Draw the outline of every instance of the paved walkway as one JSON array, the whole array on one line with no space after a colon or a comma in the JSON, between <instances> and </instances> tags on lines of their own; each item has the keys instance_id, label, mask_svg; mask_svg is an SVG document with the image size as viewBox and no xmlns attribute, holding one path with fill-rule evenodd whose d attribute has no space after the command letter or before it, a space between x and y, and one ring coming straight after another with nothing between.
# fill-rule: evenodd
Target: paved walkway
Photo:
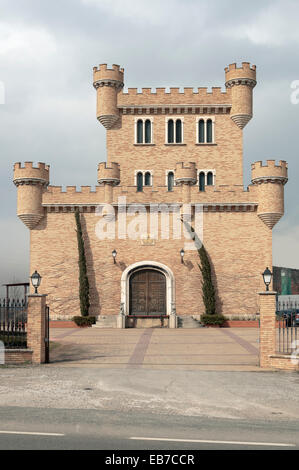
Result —
<instances>
[{"instance_id":1,"label":"paved walkway","mask_svg":"<svg viewBox=\"0 0 299 470\"><path fill-rule=\"evenodd\" d=\"M87 363L89 367L106 368L146 369L189 370L212 370L245 371L259 370L258 363L258 329L252 328L216 328L180 329L175 330L163 329L127 329L123 330L86 328L78 329L61 329L55 328L50 331L51 350L50 355L51 364L69 367Z\"/></svg>"}]
</instances>

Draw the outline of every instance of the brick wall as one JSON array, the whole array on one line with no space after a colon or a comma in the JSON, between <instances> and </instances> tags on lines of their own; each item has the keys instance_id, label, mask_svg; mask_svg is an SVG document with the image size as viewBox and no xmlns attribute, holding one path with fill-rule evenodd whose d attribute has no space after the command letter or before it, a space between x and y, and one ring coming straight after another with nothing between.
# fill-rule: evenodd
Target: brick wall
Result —
<instances>
[{"instance_id":1,"label":"brick wall","mask_svg":"<svg viewBox=\"0 0 299 470\"><path fill-rule=\"evenodd\" d=\"M20 350L15 349L11 350L5 350L5 365L18 365L30 363L32 362L32 354L33 354L32 350Z\"/></svg>"}]
</instances>

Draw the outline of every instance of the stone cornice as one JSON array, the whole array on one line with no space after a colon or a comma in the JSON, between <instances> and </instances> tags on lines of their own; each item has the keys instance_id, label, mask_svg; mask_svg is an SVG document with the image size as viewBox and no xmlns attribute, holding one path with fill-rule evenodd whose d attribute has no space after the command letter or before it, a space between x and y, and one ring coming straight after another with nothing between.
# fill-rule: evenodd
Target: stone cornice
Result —
<instances>
[{"instance_id":1,"label":"stone cornice","mask_svg":"<svg viewBox=\"0 0 299 470\"><path fill-rule=\"evenodd\" d=\"M283 176L262 176L260 177L259 177L252 179L252 184L256 184L273 183L285 185L287 183L288 179L287 177Z\"/></svg>"},{"instance_id":2,"label":"stone cornice","mask_svg":"<svg viewBox=\"0 0 299 470\"><path fill-rule=\"evenodd\" d=\"M192 104L161 104L159 105L155 104L149 105L118 105L118 109L120 110L123 115L130 114L192 114L228 114L231 108L231 104L202 104L196 105Z\"/></svg>"},{"instance_id":3,"label":"stone cornice","mask_svg":"<svg viewBox=\"0 0 299 470\"><path fill-rule=\"evenodd\" d=\"M247 203L238 203L234 202L228 203L219 202L211 203L196 203L192 202L190 206L202 206L204 212L253 212L257 209L258 203L253 202ZM68 212L74 212L77 207L80 212L95 212L96 208L104 207L106 203L102 202L100 203L43 203L42 206L46 208L47 212L51 213ZM126 203L126 207L133 205L142 205L148 207L152 205L159 205L159 203L147 202L132 202ZM183 202L172 202L168 205L176 205L179 207L183 206ZM117 203L110 204L115 207L119 207Z\"/></svg>"},{"instance_id":4,"label":"stone cornice","mask_svg":"<svg viewBox=\"0 0 299 470\"><path fill-rule=\"evenodd\" d=\"M97 89L100 87L102 87L107 86L116 88L118 91L118 89L122 89L124 85L124 83L118 80L108 79L102 79L95 81L93 84L94 88Z\"/></svg>"},{"instance_id":5,"label":"stone cornice","mask_svg":"<svg viewBox=\"0 0 299 470\"><path fill-rule=\"evenodd\" d=\"M23 177L25 178L17 178L13 180L13 182L17 187L21 185L37 185L48 186L49 182L41 178L29 178Z\"/></svg>"},{"instance_id":6,"label":"stone cornice","mask_svg":"<svg viewBox=\"0 0 299 470\"><path fill-rule=\"evenodd\" d=\"M226 88L231 88L232 86L239 85L246 85L252 87L250 88L254 88L257 82L253 79L249 78L234 78L230 80L228 80L225 84Z\"/></svg>"}]
</instances>

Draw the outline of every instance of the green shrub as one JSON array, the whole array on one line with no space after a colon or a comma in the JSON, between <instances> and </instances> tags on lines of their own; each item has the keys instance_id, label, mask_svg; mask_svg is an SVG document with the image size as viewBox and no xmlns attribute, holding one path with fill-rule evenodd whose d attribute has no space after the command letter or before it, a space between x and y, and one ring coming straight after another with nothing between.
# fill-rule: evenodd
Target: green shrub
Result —
<instances>
[{"instance_id":1,"label":"green shrub","mask_svg":"<svg viewBox=\"0 0 299 470\"><path fill-rule=\"evenodd\" d=\"M96 317L94 316L75 316L71 319L76 323L76 325L80 327L89 326L96 323Z\"/></svg>"},{"instance_id":2,"label":"green shrub","mask_svg":"<svg viewBox=\"0 0 299 470\"><path fill-rule=\"evenodd\" d=\"M226 319L227 318L222 315L212 314L210 315L205 314L201 315L201 323L203 323L205 325L218 325L222 326L225 323Z\"/></svg>"}]
</instances>

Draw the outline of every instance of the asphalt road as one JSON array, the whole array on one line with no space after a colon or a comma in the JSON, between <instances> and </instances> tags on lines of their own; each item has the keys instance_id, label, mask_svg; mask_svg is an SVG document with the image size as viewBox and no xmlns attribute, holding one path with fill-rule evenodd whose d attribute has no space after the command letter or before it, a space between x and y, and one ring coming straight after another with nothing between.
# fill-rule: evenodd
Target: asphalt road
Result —
<instances>
[{"instance_id":1,"label":"asphalt road","mask_svg":"<svg viewBox=\"0 0 299 470\"><path fill-rule=\"evenodd\" d=\"M31 449L67 450L76 449L87 450L91 449L114 450L255 450L299 450L299 420L271 421L262 419L258 420L240 420L206 417L208 416L185 416L144 413L137 410L132 410L128 413L111 410L45 408L11 407L0 407L0 449L20 450Z\"/></svg>"}]
</instances>

